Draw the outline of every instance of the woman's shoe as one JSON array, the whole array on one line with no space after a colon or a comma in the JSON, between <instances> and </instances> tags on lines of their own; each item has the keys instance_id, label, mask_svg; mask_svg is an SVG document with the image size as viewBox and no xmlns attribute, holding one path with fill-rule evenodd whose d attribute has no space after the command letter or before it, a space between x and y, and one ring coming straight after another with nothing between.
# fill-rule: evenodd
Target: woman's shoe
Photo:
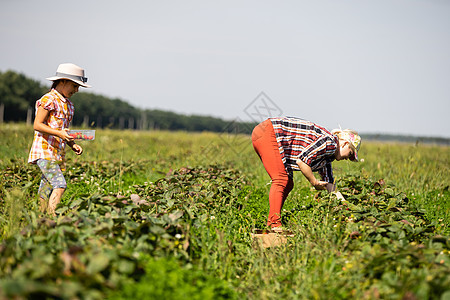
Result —
<instances>
[{"instance_id":1,"label":"woman's shoe","mask_svg":"<svg viewBox=\"0 0 450 300\"><path fill-rule=\"evenodd\" d=\"M283 226L280 226L276 227L272 227L271 230L273 233L281 234L285 236L294 236L293 232L284 228Z\"/></svg>"},{"instance_id":2,"label":"woman's shoe","mask_svg":"<svg viewBox=\"0 0 450 300\"><path fill-rule=\"evenodd\" d=\"M284 227L283 226L280 226L276 227L272 227L271 230L276 233L281 233L285 231Z\"/></svg>"}]
</instances>

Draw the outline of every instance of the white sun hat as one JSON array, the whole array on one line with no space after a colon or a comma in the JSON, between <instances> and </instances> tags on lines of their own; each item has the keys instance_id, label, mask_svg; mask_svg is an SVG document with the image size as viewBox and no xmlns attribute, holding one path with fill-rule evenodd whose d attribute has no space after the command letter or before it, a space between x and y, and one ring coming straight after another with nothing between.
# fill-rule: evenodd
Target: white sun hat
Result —
<instances>
[{"instance_id":1,"label":"white sun hat","mask_svg":"<svg viewBox=\"0 0 450 300\"><path fill-rule=\"evenodd\" d=\"M84 69L74 64L70 63L63 63L58 66L55 76L50 77L45 79L52 81L58 80L61 79L67 79L72 81L83 87L88 88L92 87L91 86L86 84L87 80L87 76L86 78L85 75Z\"/></svg>"}]
</instances>

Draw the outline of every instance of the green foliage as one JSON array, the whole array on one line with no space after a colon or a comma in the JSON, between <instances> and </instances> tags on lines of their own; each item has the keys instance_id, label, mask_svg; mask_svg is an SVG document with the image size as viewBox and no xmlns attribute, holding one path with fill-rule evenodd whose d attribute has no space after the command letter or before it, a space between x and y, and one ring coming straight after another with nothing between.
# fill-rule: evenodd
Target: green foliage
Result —
<instances>
[{"instance_id":1,"label":"green foliage","mask_svg":"<svg viewBox=\"0 0 450 300\"><path fill-rule=\"evenodd\" d=\"M342 251L348 252L349 262L345 268L351 272L353 268L377 289L380 294L381 298L387 298L391 293L401 297L411 292L421 298L436 298L448 290L450 283L450 261L449 257L450 239L446 236L436 234L436 223L427 221L424 217L424 210L414 208L404 193L397 191L393 186L387 186L382 179L375 182L363 176L349 174L341 183L341 190L348 201L341 201L328 195L329 201L319 203L318 210L319 214L329 213L333 218L336 229L344 238L342 245Z\"/></svg>"},{"instance_id":2,"label":"green foliage","mask_svg":"<svg viewBox=\"0 0 450 300\"><path fill-rule=\"evenodd\" d=\"M270 180L251 146L249 136L236 136L236 144L231 144L222 136L209 133L197 134L182 132L146 132L98 130L95 142L81 142L85 152L80 158L69 152L66 175L68 188L54 218L37 213L36 194L41 174L36 166L25 164L32 137L32 129L24 126L5 125L0 128L1 145L0 167L5 171L0 174L0 298L127 299L155 295L170 299L184 295L217 298L276 299L444 299L450 292L449 230L448 171L449 152L447 147L365 143L359 156L365 160L359 163L335 162L335 173L339 190L345 195L347 201L339 201L335 196L313 190L299 173L294 177L295 187L285 204L282 214L283 224L296 234L280 247L263 249L253 242L251 234L255 228L264 229L267 217ZM237 151L233 147L240 144L248 145Z\"/></svg>"},{"instance_id":3,"label":"green foliage","mask_svg":"<svg viewBox=\"0 0 450 300\"><path fill-rule=\"evenodd\" d=\"M240 133L250 133L256 124L249 122L237 122L231 126L229 121L209 116L192 115L188 116L166 111L151 109L139 109L120 99L115 99L89 92L81 91L70 98L75 107L75 114L71 125L101 128L137 129L180 130L199 132L205 131L216 132L234 132L238 129ZM38 82L14 71L8 71L0 73L0 103L5 105L4 121L25 121L27 116L27 109L35 107L35 102L39 99L49 90L50 86L45 86Z\"/></svg>"},{"instance_id":4,"label":"green foliage","mask_svg":"<svg viewBox=\"0 0 450 300\"><path fill-rule=\"evenodd\" d=\"M137 121L141 116L140 110L132 106L128 103L119 99L111 99L107 97L87 92L79 92L72 97L71 99L74 104L76 113L74 114L73 124L78 126L82 125L86 116L89 124L83 124L89 126L112 128L119 128L119 119L122 118L128 122L131 117ZM136 128L135 124L131 124L126 127Z\"/></svg>"},{"instance_id":5,"label":"green foliage","mask_svg":"<svg viewBox=\"0 0 450 300\"><path fill-rule=\"evenodd\" d=\"M27 114L27 109L34 106L35 101L40 98L46 89L37 81L27 78L25 75L10 71L0 72L0 103L5 105L5 110L4 121L25 121Z\"/></svg>"},{"instance_id":6,"label":"green foliage","mask_svg":"<svg viewBox=\"0 0 450 300\"><path fill-rule=\"evenodd\" d=\"M128 284L120 291L111 294L108 298L112 300L117 299L197 299L201 300L216 299L238 299L235 293L226 282L211 276L206 275L202 270L198 269L191 265L180 265L177 261L170 257L156 259L149 256L144 256L145 264L145 275L137 282Z\"/></svg>"},{"instance_id":7,"label":"green foliage","mask_svg":"<svg viewBox=\"0 0 450 300\"><path fill-rule=\"evenodd\" d=\"M156 182L134 187L138 193L127 196L104 196L97 194L73 199L65 205L60 205L56 211L60 216L55 220L44 217L38 217L32 209L27 214L26 227L19 233L13 234L3 240L0 249L0 285L6 297L20 296L25 297L100 298L105 289L121 288L127 281L143 273L142 261L136 260L140 253L161 257L171 256L188 262L196 257L202 245L201 238L196 237L215 208L220 209L231 201L230 197L244 182L242 177L237 172L216 167L192 169L183 168L166 178L161 179ZM186 290L187 293L199 292L212 296L222 293L221 287L205 286L204 280L211 282L196 275L192 280L198 280L199 286L193 290ZM66 283L72 283L71 289L65 289ZM6 225L12 224L6 221Z\"/></svg>"}]
</instances>

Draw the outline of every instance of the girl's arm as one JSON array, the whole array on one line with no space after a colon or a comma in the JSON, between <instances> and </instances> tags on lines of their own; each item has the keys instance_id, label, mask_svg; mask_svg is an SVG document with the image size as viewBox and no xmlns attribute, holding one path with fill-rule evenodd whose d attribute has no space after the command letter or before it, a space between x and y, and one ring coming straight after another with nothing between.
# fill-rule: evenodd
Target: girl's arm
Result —
<instances>
[{"instance_id":1,"label":"girl's arm","mask_svg":"<svg viewBox=\"0 0 450 300\"><path fill-rule=\"evenodd\" d=\"M67 146L68 144L69 146L77 155L81 155L83 151L82 147L79 145L74 143L76 142L72 141L71 142L67 142Z\"/></svg>"},{"instance_id":2,"label":"girl's arm","mask_svg":"<svg viewBox=\"0 0 450 300\"><path fill-rule=\"evenodd\" d=\"M36 115L34 122L34 130L38 131L42 133L56 136L62 139L67 142L71 142L75 139L73 137L69 136L66 130L60 130L52 128L46 124L46 121L49 115L49 111L39 106Z\"/></svg>"}]
</instances>

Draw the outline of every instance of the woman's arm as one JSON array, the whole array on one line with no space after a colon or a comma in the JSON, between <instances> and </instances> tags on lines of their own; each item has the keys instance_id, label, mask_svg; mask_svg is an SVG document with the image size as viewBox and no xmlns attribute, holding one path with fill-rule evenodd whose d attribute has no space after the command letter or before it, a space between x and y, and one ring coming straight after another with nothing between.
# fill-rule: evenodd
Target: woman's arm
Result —
<instances>
[{"instance_id":1,"label":"woman's arm","mask_svg":"<svg viewBox=\"0 0 450 300\"><path fill-rule=\"evenodd\" d=\"M327 188L330 183L324 181L320 181L316 179L310 166L305 163L301 160L297 160L297 165L299 166L300 170L302 173L313 186L318 190L323 190L327 189Z\"/></svg>"},{"instance_id":2,"label":"woman's arm","mask_svg":"<svg viewBox=\"0 0 450 300\"><path fill-rule=\"evenodd\" d=\"M311 167L307 165L307 164L300 160L297 160L297 163L300 168L300 170L303 174L314 187L318 190L326 190L331 193L334 192L338 199L342 200L346 200L345 199L342 194L338 191L336 191L336 185L325 181L320 181L316 179L312 171Z\"/></svg>"}]
</instances>

